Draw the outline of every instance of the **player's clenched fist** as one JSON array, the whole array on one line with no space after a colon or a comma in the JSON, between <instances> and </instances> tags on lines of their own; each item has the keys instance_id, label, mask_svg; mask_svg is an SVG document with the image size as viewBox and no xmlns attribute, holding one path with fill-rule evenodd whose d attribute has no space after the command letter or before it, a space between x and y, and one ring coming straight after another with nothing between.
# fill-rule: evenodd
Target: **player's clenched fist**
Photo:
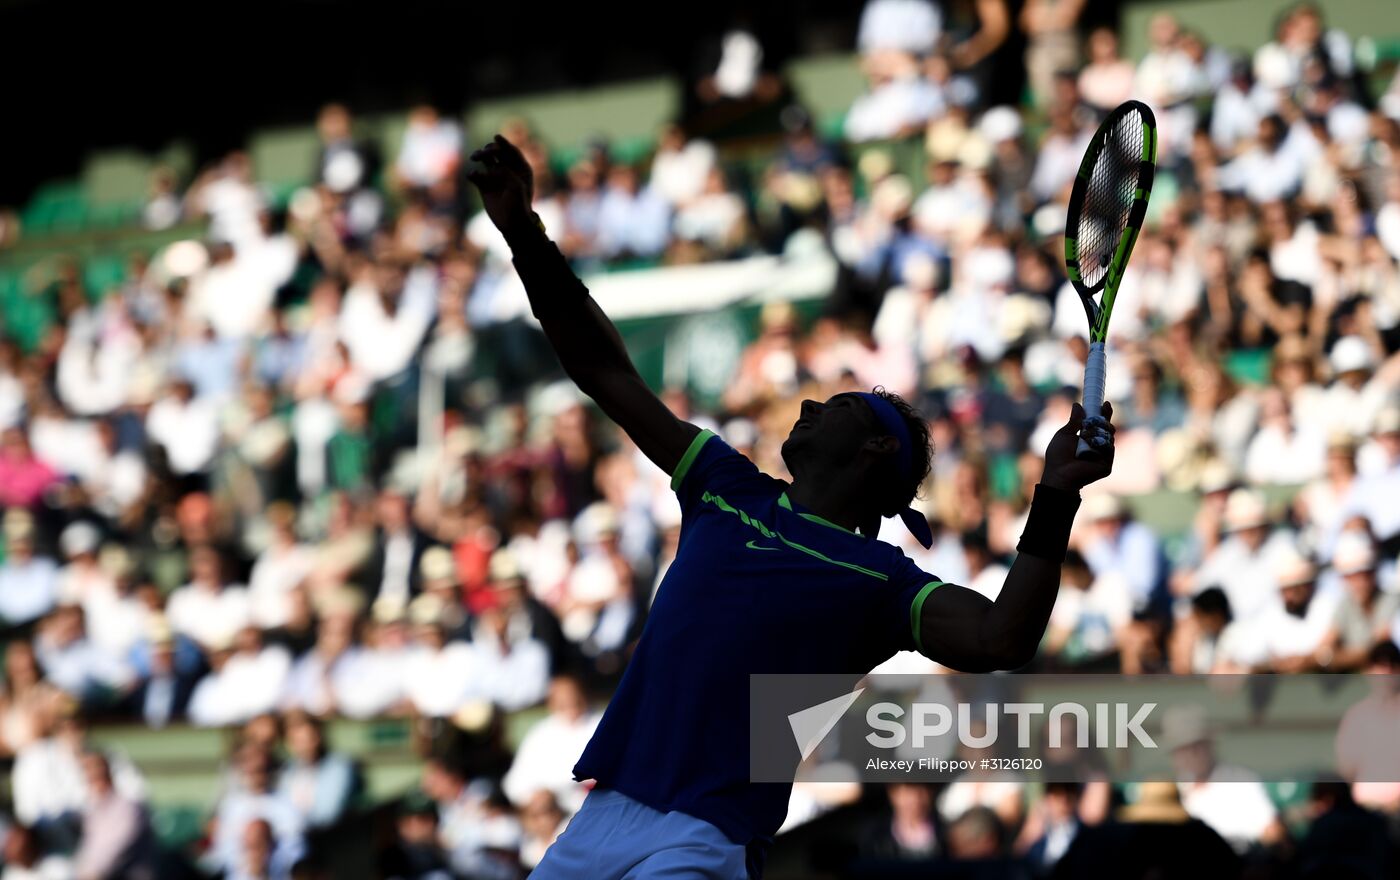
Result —
<instances>
[{"instance_id":1,"label":"player's clenched fist","mask_svg":"<svg viewBox=\"0 0 1400 880\"><path fill-rule=\"evenodd\" d=\"M532 207L533 197L533 171L521 151L498 133L492 142L473 152L469 158L480 166L469 171L468 178L480 192L486 212L497 228L507 237L534 224Z\"/></svg>"}]
</instances>

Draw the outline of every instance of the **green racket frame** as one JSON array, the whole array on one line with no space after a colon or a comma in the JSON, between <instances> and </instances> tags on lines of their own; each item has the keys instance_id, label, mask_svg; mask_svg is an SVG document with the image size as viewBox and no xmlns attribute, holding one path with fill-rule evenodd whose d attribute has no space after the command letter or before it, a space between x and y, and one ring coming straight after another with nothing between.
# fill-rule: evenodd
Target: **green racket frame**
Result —
<instances>
[{"instance_id":1,"label":"green racket frame","mask_svg":"<svg viewBox=\"0 0 1400 880\"><path fill-rule=\"evenodd\" d=\"M1070 196L1065 231L1065 262L1068 277L1079 295L1088 319L1090 348L1086 364L1083 403L1087 418L1101 416L1106 377L1106 341L1109 322L1119 285L1144 221L1155 173L1157 134L1154 114L1145 103L1129 100L1113 110L1096 131L1082 160ZM1086 284L1081 274L1079 245L1075 235L1094 167L1110 136L1125 116L1137 112L1143 125L1142 154L1138 169L1138 183L1125 227L1116 244L1111 261L1102 277L1093 285ZM1078 446L1079 457L1093 457L1112 440L1106 431L1085 431L1089 436L1081 436ZM1096 304L1092 296L1100 290L1102 295Z\"/></svg>"}]
</instances>

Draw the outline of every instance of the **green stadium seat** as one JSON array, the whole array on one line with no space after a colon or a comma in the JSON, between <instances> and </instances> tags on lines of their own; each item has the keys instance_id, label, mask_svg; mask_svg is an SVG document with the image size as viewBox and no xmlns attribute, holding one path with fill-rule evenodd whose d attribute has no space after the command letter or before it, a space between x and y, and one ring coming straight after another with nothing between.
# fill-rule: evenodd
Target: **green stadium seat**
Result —
<instances>
[{"instance_id":1,"label":"green stadium seat","mask_svg":"<svg viewBox=\"0 0 1400 880\"><path fill-rule=\"evenodd\" d=\"M860 69L860 56L853 54L832 54L796 60L787 66L786 74L802 104L809 110L820 132L826 137L839 137L846 113L857 98L866 90L866 80Z\"/></svg>"},{"instance_id":2,"label":"green stadium seat","mask_svg":"<svg viewBox=\"0 0 1400 880\"><path fill-rule=\"evenodd\" d=\"M248 142L249 152L253 165L255 179L271 188L275 201L282 202L298 187L311 182L320 142L314 125L263 130L252 135Z\"/></svg>"},{"instance_id":3,"label":"green stadium seat","mask_svg":"<svg viewBox=\"0 0 1400 880\"><path fill-rule=\"evenodd\" d=\"M557 152L580 148L593 136L606 137L625 161L635 161L649 153L658 129L676 117L680 107L681 84L670 77L600 87L483 102L471 110L466 119L466 130L473 141L486 139L498 130L506 119L518 116L526 118L543 139Z\"/></svg>"},{"instance_id":4,"label":"green stadium seat","mask_svg":"<svg viewBox=\"0 0 1400 880\"><path fill-rule=\"evenodd\" d=\"M97 300L104 298L111 289L119 285L125 280L126 274L125 260L120 254L107 253L94 256L86 260L83 266L84 279L90 299Z\"/></svg>"},{"instance_id":5,"label":"green stadium seat","mask_svg":"<svg viewBox=\"0 0 1400 880\"><path fill-rule=\"evenodd\" d=\"M92 154L85 163L82 174L83 191L88 202L95 207L140 204L146 196L150 175L156 164L150 157L134 150L117 150Z\"/></svg>"}]
</instances>

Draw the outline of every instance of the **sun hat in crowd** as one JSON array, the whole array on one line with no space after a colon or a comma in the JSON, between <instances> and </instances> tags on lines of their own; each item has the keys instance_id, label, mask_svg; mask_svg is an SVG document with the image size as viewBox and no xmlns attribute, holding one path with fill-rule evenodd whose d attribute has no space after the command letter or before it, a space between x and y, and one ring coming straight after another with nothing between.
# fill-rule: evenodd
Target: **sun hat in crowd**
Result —
<instances>
[{"instance_id":1,"label":"sun hat in crowd","mask_svg":"<svg viewBox=\"0 0 1400 880\"><path fill-rule=\"evenodd\" d=\"M983 115L978 126L982 135L990 142L997 143L1015 139L1020 135L1022 128L1021 116L1017 110L1009 106L998 106L987 110Z\"/></svg>"},{"instance_id":2,"label":"sun hat in crowd","mask_svg":"<svg viewBox=\"0 0 1400 880\"><path fill-rule=\"evenodd\" d=\"M1333 552L1331 564L1336 573L1344 576L1374 570L1377 560L1373 542L1365 533L1354 531L1346 531L1339 536Z\"/></svg>"},{"instance_id":3,"label":"sun hat in crowd","mask_svg":"<svg viewBox=\"0 0 1400 880\"><path fill-rule=\"evenodd\" d=\"M1119 809L1116 816L1120 821L1130 823L1183 823L1189 821L1190 816L1181 803L1177 783L1165 781L1147 781L1138 785L1138 797L1136 801Z\"/></svg>"},{"instance_id":4,"label":"sun hat in crowd","mask_svg":"<svg viewBox=\"0 0 1400 880\"><path fill-rule=\"evenodd\" d=\"M1192 704L1178 704L1167 708L1163 713L1161 732L1158 740L1166 750L1173 750L1211 740L1211 729L1205 710L1201 706Z\"/></svg>"},{"instance_id":5,"label":"sun hat in crowd","mask_svg":"<svg viewBox=\"0 0 1400 880\"><path fill-rule=\"evenodd\" d=\"M1317 574L1316 566L1295 548L1290 546L1284 550L1271 566L1278 590L1310 584L1316 581Z\"/></svg>"},{"instance_id":6,"label":"sun hat in crowd","mask_svg":"<svg viewBox=\"0 0 1400 880\"><path fill-rule=\"evenodd\" d=\"M1199 477L1199 490L1204 495L1208 495L1229 490L1235 486L1236 481L1228 464L1218 459L1213 459L1202 466Z\"/></svg>"},{"instance_id":7,"label":"sun hat in crowd","mask_svg":"<svg viewBox=\"0 0 1400 880\"><path fill-rule=\"evenodd\" d=\"M1400 406L1387 405L1379 411L1372 426L1372 433L1377 436L1400 433Z\"/></svg>"},{"instance_id":8,"label":"sun hat in crowd","mask_svg":"<svg viewBox=\"0 0 1400 880\"><path fill-rule=\"evenodd\" d=\"M64 529L60 536L59 543L63 555L68 558L95 553L100 546L101 534L97 527L87 521L79 521L71 524Z\"/></svg>"},{"instance_id":9,"label":"sun hat in crowd","mask_svg":"<svg viewBox=\"0 0 1400 880\"><path fill-rule=\"evenodd\" d=\"M1257 491L1241 488L1233 491L1227 499L1224 516L1226 531L1235 532L1267 525L1269 521L1267 504L1263 496Z\"/></svg>"},{"instance_id":10,"label":"sun hat in crowd","mask_svg":"<svg viewBox=\"0 0 1400 880\"><path fill-rule=\"evenodd\" d=\"M1119 497L1110 493L1097 493L1083 499L1082 510L1086 522L1091 523L1119 519L1125 516L1126 508Z\"/></svg>"},{"instance_id":11,"label":"sun hat in crowd","mask_svg":"<svg viewBox=\"0 0 1400 880\"><path fill-rule=\"evenodd\" d=\"M501 548L493 552L490 558L488 567L490 583L494 586L502 587L514 585L525 578L524 571L515 552L507 548Z\"/></svg>"},{"instance_id":12,"label":"sun hat in crowd","mask_svg":"<svg viewBox=\"0 0 1400 880\"><path fill-rule=\"evenodd\" d=\"M1375 368L1374 355L1369 345L1358 336L1347 336L1341 338L1333 345L1329 357L1329 362L1334 373L1339 374L1358 371L1369 371Z\"/></svg>"},{"instance_id":13,"label":"sun hat in crowd","mask_svg":"<svg viewBox=\"0 0 1400 880\"><path fill-rule=\"evenodd\" d=\"M446 547L434 546L425 550L420 558L419 571L425 581L455 580L456 574L455 563L450 551Z\"/></svg>"}]
</instances>

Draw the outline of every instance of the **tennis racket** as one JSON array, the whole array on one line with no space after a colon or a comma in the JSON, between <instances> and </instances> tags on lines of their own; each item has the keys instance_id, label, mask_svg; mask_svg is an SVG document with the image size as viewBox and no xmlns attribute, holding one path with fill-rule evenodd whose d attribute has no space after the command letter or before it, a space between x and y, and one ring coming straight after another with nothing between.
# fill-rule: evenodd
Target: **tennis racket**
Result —
<instances>
[{"instance_id":1,"label":"tennis racket","mask_svg":"<svg viewBox=\"0 0 1400 880\"><path fill-rule=\"evenodd\" d=\"M1113 110L1096 131L1081 162L1069 201L1065 231L1065 257L1067 273L1084 306L1089 324L1089 351L1085 372L1083 403L1086 415L1077 449L1078 458L1094 458L1112 442L1101 415L1106 377L1106 336L1116 294L1145 215L1154 176L1157 137L1153 112L1139 101L1128 101Z\"/></svg>"}]
</instances>

